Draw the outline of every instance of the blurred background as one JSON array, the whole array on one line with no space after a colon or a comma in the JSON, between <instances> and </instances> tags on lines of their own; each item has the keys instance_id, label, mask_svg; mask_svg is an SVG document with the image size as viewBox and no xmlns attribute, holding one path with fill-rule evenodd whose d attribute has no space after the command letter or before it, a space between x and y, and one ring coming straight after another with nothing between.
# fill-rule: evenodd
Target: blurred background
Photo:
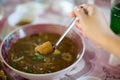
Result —
<instances>
[{"instance_id":1,"label":"blurred background","mask_svg":"<svg viewBox=\"0 0 120 80\"><path fill-rule=\"evenodd\" d=\"M95 0L0 0L0 21L3 21L1 22L0 23L0 34L1 32L0 38L4 38L6 35L7 34L12 30L13 30L18 27L29 24L33 24L46 23L52 23L56 24L65 25L69 24L72 19L71 20L70 14L74 7L78 5L86 3L93 4L95 3Z\"/></svg>"},{"instance_id":2,"label":"blurred background","mask_svg":"<svg viewBox=\"0 0 120 80\"><path fill-rule=\"evenodd\" d=\"M91 4L96 4L94 5L105 7L103 6L108 7L109 7L109 0L0 0L0 22L2 19L2 21L6 20L5 23L6 27L11 26L13 27L10 27L10 29L5 29L4 33L6 34L6 33L10 31L11 28L16 27L14 26L19 26L27 24L31 24L32 22L32 24L41 23L51 23L64 25L68 24L71 20L70 14L74 7L78 5L86 3ZM2 32L1 30L3 29L1 25L0 32ZM20 24L18 25L15 24Z\"/></svg>"}]
</instances>

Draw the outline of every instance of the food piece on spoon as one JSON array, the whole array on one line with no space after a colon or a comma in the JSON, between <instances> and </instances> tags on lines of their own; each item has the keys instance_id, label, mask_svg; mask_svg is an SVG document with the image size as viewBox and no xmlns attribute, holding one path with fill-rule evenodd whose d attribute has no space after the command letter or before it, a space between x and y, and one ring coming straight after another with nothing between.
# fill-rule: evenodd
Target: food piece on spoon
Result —
<instances>
[{"instance_id":1,"label":"food piece on spoon","mask_svg":"<svg viewBox=\"0 0 120 80\"><path fill-rule=\"evenodd\" d=\"M40 53L41 54L48 54L53 51L53 47L50 41L46 41L48 42L44 42L43 44L39 45L36 47L35 46L35 51Z\"/></svg>"}]
</instances>

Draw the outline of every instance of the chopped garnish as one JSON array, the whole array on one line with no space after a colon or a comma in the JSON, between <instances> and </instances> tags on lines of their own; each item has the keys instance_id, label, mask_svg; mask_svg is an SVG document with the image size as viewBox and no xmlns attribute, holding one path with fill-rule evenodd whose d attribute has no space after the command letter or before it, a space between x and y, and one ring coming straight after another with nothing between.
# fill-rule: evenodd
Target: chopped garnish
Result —
<instances>
[{"instance_id":1,"label":"chopped garnish","mask_svg":"<svg viewBox=\"0 0 120 80\"><path fill-rule=\"evenodd\" d=\"M35 51L40 53L41 54L48 54L53 51L53 47L51 43L49 42L51 41L48 41L44 43L43 44L36 47L35 46Z\"/></svg>"},{"instance_id":2,"label":"chopped garnish","mask_svg":"<svg viewBox=\"0 0 120 80\"><path fill-rule=\"evenodd\" d=\"M60 50L56 49L55 50L53 53L54 55L58 55L61 54Z\"/></svg>"},{"instance_id":3,"label":"chopped garnish","mask_svg":"<svg viewBox=\"0 0 120 80\"><path fill-rule=\"evenodd\" d=\"M22 56L18 58L13 60L13 62L17 62L25 58L23 57L25 56Z\"/></svg>"},{"instance_id":4,"label":"chopped garnish","mask_svg":"<svg viewBox=\"0 0 120 80\"><path fill-rule=\"evenodd\" d=\"M62 57L65 61L71 61L72 59L72 55L69 54L71 53L64 53L63 52Z\"/></svg>"},{"instance_id":5,"label":"chopped garnish","mask_svg":"<svg viewBox=\"0 0 120 80\"><path fill-rule=\"evenodd\" d=\"M45 57L46 56L41 55L37 55L33 57L32 60L41 61L43 61Z\"/></svg>"}]
</instances>

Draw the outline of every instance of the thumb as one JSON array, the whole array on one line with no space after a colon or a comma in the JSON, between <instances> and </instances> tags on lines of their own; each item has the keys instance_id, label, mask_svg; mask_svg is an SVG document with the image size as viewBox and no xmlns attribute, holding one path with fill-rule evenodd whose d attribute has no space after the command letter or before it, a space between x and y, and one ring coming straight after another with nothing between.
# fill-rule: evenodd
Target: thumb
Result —
<instances>
[{"instance_id":1,"label":"thumb","mask_svg":"<svg viewBox=\"0 0 120 80\"><path fill-rule=\"evenodd\" d=\"M79 7L75 7L74 10L75 15L80 19L84 19L83 20L87 17L87 14L85 14L84 9Z\"/></svg>"}]
</instances>

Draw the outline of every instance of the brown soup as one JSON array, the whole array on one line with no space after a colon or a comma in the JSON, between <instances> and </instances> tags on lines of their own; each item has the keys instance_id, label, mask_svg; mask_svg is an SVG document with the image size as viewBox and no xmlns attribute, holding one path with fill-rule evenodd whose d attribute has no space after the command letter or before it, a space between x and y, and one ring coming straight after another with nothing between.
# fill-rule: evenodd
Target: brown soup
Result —
<instances>
[{"instance_id":1,"label":"brown soup","mask_svg":"<svg viewBox=\"0 0 120 80\"><path fill-rule=\"evenodd\" d=\"M57 40L58 40L60 36L59 34L51 33L38 33L40 34L36 34L29 36L23 38L18 40L18 41L14 43L9 51L9 64L16 69L24 72L38 74L42 74L54 72L61 70L69 66L75 62L77 58L78 50L78 49L75 43L71 40L70 39L65 37L54 52L52 52L49 54L44 55L39 53L35 52L34 48L38 45L39 45L47 41L49 41L53 44L55 44Z\"/></svg>"}]
</instances>

